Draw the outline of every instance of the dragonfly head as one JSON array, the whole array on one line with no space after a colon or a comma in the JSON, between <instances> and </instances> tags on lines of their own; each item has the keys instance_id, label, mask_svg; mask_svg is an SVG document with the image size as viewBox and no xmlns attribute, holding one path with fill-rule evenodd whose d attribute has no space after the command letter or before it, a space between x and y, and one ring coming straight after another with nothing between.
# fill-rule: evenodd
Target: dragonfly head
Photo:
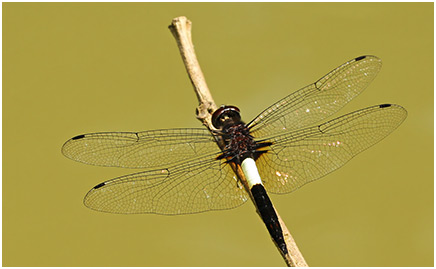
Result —
<instances>
[{"instance_id":1,"label":"dragonfly head","mask_svg":"<svg viewBox=\"0 0 436 269\"><path fill-rule=\"evenodd\" d=\"M212 116L212 123L215 128L222 130L225 126L230 126L241 123L241 120L240 111L237 107L233 106L225 106L223 105L215 111Z\"/></svg>"}]
</instances>

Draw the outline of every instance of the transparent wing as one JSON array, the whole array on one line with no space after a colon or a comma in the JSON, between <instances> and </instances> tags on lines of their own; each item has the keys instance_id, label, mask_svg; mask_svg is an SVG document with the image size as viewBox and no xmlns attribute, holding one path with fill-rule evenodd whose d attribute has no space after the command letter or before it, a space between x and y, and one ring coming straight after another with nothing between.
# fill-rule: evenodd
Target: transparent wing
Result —
<instances>
[{"instance_id":1,"label":"transparent wing","mask_svg":"<svg viewBox=\"0 0 436 269\"><path fill-rule=\"evenodd\" d=\"M256 162L262 179L267 190L272 193L289 193L312 181L320 178L342 166L359 153L380 141L394 130L404 121L407 116L406 110L400 106L387 104L365 108L316 126L311 127L268 138L267 140L273 142L269 152L260 156Z\"/></svg>"},{"instance_id":2,"label":"transparent wing","mask_svg":"<svg viewBox=\"0 0 436 269\"><path fill-rule=\"evenodd\" d=\"M213 156L209 156L194 162L187 162L164 169L141 172L116 178L99 184L89 191L84 199L84 203L87 207L99 211L114 213L134 214L139 213L151 213L172 215L196 213L214 210L230 209L242 205L248 198L244 189L237 181L230 167L222 162L215 160Z\"/></svg>"},{"instance_id":3,"label":"transparent wing","mask_svg":"<svg viewBox=\"0 0 436 269\"><path fill-rule=\"evenodd\" d=\"M327 74L316 82L301 89L289 95L267 108L248 124L252 132L255 137L260 137L274 133L281 133L290 130L296 130L319 122L336 112L364 90L377 75L381 67L381 60L374 56L362 56L349 61Z\"/></svg>"},{"instance_id":4,"label":"transparent wing","mask_svg":"<svg viewBox=\"0 0 436 269\"><path fill-rule=\"evenodd\" d=\"M77 136L67 141L62 148L62 153L67 157L76 161L88 164L103 166L131 168L157 168L186 161L195 159L205 154L209 154L221 151L220 150L209 131L205 129L186 128L184 129L176 129L158 130L139 132L110 132L86 134Z\"/></svg>"}]
</instances>

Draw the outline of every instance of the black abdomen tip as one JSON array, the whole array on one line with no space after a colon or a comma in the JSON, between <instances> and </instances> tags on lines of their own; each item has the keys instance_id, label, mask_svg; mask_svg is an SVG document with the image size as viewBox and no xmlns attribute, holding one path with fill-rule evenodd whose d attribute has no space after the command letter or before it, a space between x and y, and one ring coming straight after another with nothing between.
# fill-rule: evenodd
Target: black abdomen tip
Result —
<instances>
[{"instance_id":1,"label":"black abdomen tip","mask_svg":"<svg viewBox=\"0 0 436 269\"><path fill-rule=\"evenodd\" d=\"M101 183L97 185L92 189L96 189L100 188L105 185L105 183Z\"/></svg>"},{"instance_id":2,"label":"black abdomen tip","mask_svg":"<svg viewBox=\"0 0 436 269\"><path fill-rule=\"evenodd\" d=\"M366 58L366 56L361 56L354 59L357 61L359 61Z\"/></svg>"},{"instance_id":3,"label":"black abdomen tip","mask_svg":"<svg viewBox=\"0 0 436 269\"><path fill-rule=\"evenodd\" d=\"M80 135L73 137L72 140L77 140L85 137L85 135Z\"/></svg>"},{"instance_id":4,"label":"black abdomen tip","mask_svg":"<svg viewBox=\"0 0 436 269\"><path fill-rule=\"evenodd\" d=\"M383 108L389 107L392 105L390 104L383 104L378 107Z\"/></svg>"}]
</instances>

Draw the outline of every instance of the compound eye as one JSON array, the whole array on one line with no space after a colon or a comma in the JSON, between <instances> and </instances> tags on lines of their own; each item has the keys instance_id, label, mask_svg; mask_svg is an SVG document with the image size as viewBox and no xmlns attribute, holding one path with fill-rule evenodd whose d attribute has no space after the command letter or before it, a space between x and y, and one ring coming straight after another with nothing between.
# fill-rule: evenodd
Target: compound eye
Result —
<instances>
[{"instance_id":1,"label":"compound eye","mask_svg":"<svg viewBox=\"0 0 436 269\"><path fill-rule=\"evenodd\" d=\"M212 123L214 127L218 129L222 129L225 125L239 123L241 119L240 115L239 110L237 107L231 106L223 106L216 110L212 116Z\"/></svg>"}]
</instances>

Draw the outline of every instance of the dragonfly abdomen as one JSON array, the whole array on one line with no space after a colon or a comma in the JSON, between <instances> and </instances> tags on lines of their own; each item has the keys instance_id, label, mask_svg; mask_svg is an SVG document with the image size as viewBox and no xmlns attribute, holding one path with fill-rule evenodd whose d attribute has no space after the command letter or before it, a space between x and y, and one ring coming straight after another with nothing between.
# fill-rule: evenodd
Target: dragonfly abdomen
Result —
<instances>
[{"instance_id":1,"label":"dragonfly abdomen","mask_svg":"<svg viewBox=\"0 0 436 269\"><path fill-rule=\"evenodd\" d=\"M276 243L285 255L288 251L284 239L283 232L279 222L278 217L264 187L263 187L261 179L254 160L251 158L247 158L242 161L241 167L248 183L248 185L252 194L254 201L263 221L265 224L271 236Z\"/></svg>"},{"instance_id":2,"label":"dragonfly abdomen","mask_svg":"<svg viewBox=\"0 0 436 269\"><path fill-rule=\"evenodd\" d=\"M251 192L258 209L263 221L265 224L271 236L276 243L280 249L285 255L288 251L284 240L283 233L280 223L279 223L277 215L263 185L257 184L251 188Z\"/></svg>"}]
</instances>

